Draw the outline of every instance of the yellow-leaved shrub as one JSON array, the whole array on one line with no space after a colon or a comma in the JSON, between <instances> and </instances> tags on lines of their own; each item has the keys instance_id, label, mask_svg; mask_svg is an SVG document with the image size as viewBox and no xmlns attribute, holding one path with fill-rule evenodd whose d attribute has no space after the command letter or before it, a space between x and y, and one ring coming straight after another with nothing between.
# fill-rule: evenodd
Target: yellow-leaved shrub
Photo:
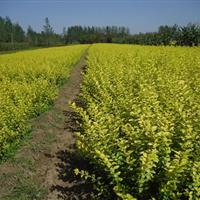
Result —
<instances>
[{"instance_id":1,"label":"yellow-leaved shrub","mask_svg":"<svg viewBox=\"0 0 200 200\"><path fill-rule=\"evenodd\" d=\"M10 54L0 55L0 157L3 157L13 143L18 143L18 141L28 130L28 120L33 117L47 110L57 96L59 87L66 81L70 74L72 67L78 60L87 47L87 45L78 45L76 46L72 46L51 48L19 52Z\"/></svg>"},{"instance_id":2,"label":"yellow-leaved shrub","mask_svg":"<svg viewBox=\"0 0 200 200\"><path fill-rule=\"evenodd\" d=\"M78 138L77 145L85 157L89 159L94 167L91 177L95 174L98 193L103 199L146 199L171 200L186 199L195 200L200 199L200 91L200 47L164 47L100 44L92 46L89 51L88 64L82 88L83 98L86 103L86 108L79 108L73 105L74 109L81 115L83 132L77 134Z\"/></svg>"}]
</instances>

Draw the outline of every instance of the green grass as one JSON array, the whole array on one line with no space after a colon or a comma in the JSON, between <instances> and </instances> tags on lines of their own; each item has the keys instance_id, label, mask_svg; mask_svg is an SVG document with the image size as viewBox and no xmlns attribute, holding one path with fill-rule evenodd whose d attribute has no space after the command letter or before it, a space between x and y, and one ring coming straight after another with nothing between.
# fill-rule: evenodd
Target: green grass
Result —
<instances>
[{"instance_id":1,"label":"green grass","mask_svg":"<svg viewBox=\"0 0 200 200\"><path fill-rule=\"evenodd\" d=\"M18 184L15 188L12 189L11 194L1 198L1 200L42 200L45 196L47 193L47 189L37 184L26 178L21 178Z\"/></svg>"}]
</instances>

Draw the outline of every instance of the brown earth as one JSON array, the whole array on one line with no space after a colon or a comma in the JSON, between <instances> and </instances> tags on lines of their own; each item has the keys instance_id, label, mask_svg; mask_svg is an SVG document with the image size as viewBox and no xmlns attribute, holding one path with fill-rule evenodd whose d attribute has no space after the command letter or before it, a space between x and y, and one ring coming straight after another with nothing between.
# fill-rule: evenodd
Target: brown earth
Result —
<instances>
[{"instance_id":1,"label":"brown earth","mask_svg":"<svg viewBox=\"0 0 200 200\"><path fill-rule=\"evenodd\" d=\"M72 71L68 81L60 90L59 95L52 109L33 120L32 124L33 130L31 134L31 139L27 140L18 151L14 157L1 165L0 168L0 199L24 199L46 199L50 200L65 199L91 199L90 190L91 187L82 180L75 176L73 172L74 168L80 166L83 168L86 163L77 155L75 148L75 136L73 132L73 120L76 120L76 116L69 107L68 102L76 99L80 92L80 85L82 81L82 72L86 66L85 58L87 53L84 53L80 60L76 65Z\"/></svg>"}]
</instances>

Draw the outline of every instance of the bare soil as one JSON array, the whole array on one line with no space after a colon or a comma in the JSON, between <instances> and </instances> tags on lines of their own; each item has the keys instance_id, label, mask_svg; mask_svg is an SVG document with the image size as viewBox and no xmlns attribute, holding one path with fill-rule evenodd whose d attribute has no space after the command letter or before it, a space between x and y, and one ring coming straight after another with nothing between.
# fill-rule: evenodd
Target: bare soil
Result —
<instances>
[{"instance_id":1,"label":"bare soil","mask_svg":"<svg viewBox=\"0 0 200 200\"><path fill-rule=\"evenodd\" d=\"M4 163L0 167L0 199L46 199L50 200L65 199L72 199L76 200L83 199L91 200L91 186L87 184L82 180L75 176L73 170L80 165L82 169L87 163L77 154L75 147L75 141L74 128L73 120L76 120L76 115L71 109L67 102L77 99L80 92L80 85L82 81L82 72L86 66L85 58L87 53L84 53L80 60L76 65L72 71L69 79L65 85L60 89L60 93L51 110L41 115L37 118L33 120L32 125L33 129L31 134L31 138L21 147L13 158Z\"/></svg>"}]
</instances>

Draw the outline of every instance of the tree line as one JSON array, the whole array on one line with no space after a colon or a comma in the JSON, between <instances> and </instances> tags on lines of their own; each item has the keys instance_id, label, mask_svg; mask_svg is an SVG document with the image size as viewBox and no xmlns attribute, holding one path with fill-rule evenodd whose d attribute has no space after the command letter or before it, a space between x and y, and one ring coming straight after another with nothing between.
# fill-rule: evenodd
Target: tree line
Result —
<instances>
[{"instance_id":1,"label":"tree line","mask_svg":"<svg viewBox=\"0 0 200 200\"><path fill-rule=\"evenodd\" d=\"M112 26L107 26L103 27L93 26L89 27L83 26L72 26L67 29L65 28L64 28L63 33L64 39L64 41L67 45L67 43L73 44L71 43L83 43L81 44L90 43L112 43L117 38L124 38L130 35L130 33L129 28L121 26L122 27Z\"/></svg>"},{"instance_id":2,"label":"tree line","mask_svg":"<svg viewBox=\"0 0 200 200\"><path fill-rule=\"evenodd\" d=\"M28 47L41 46L52 46L70 44L102 43L121 43L147 45L173 45L198 46L200 43L200 25L196 24L189 23L188 25L184 26L173 25L173 26L164 25L160 26L156 32L141 33L137 34L131 34L129 28L122 26L107 26L103 27L93 26L71 26L67 28L65 26L63 29L63 33L59 34L55 33L52 26L51 26L48 18L46 18L43 26L43 30L40 32L35 32L31 26L28 27L27 31L24 31L22 27L17 23L13 23L9 17L0 17L0 50L10 49L24 46Z\"/></svg>"},{"instance_id":3,"label":"tree line","mask_svg":"<svg viewBox=\"0 0 200 200\"><path fill-rule=\"evenodd\" d=\"M169 45L192 46L196 46L200 45L200 25L190 23L185 26L180 26L176 25L176 24L172 26L164 25L159 26L158 31L154 32L134 34L131 34L128 28L126 27L109 26L105 27L89 27L75 26L69 27L66 32L66 28L65 27L63 34L65 44L72 43L96 43L100 42L113 43L125 43L129 44L152 45Z\"/></svg>"},{"instance_id":4,"label":"tree line","mask_svg":"<svg viewBox=\"0 0 200 200\"><path fill-rule=\"evenodd\" d=\"M176 25L170 26L166 25L162 26L159 27L157 32L146 33L142 33L131 35L126 38L124 42L127 43L133 44L150 45L171 45L190 46L196 46L200 45L200 25L196 24L189 23L188 25L184 26L179 26L175 24Z\"/></svg>"},{"instance_id":5,"label":"tree line","mask_svg":"<svg viewBox=\"0 0 200 200\"><path fill-rule=\"evenodd\" d=\"M25 47L42 46L50 46L59 45L63 43L63 40L61 35L60 34L56 34L51 26L48 18L45 18L45 23L43 26L43 30L39 33L33 30L31 26L29 26L26 32L23 29L18 23L13 23L9 17L4 18L0 16L0 49L4 50L8 49L17 48L18 46L23 48L25 45Z\"/></svg>"}]
</instances>

